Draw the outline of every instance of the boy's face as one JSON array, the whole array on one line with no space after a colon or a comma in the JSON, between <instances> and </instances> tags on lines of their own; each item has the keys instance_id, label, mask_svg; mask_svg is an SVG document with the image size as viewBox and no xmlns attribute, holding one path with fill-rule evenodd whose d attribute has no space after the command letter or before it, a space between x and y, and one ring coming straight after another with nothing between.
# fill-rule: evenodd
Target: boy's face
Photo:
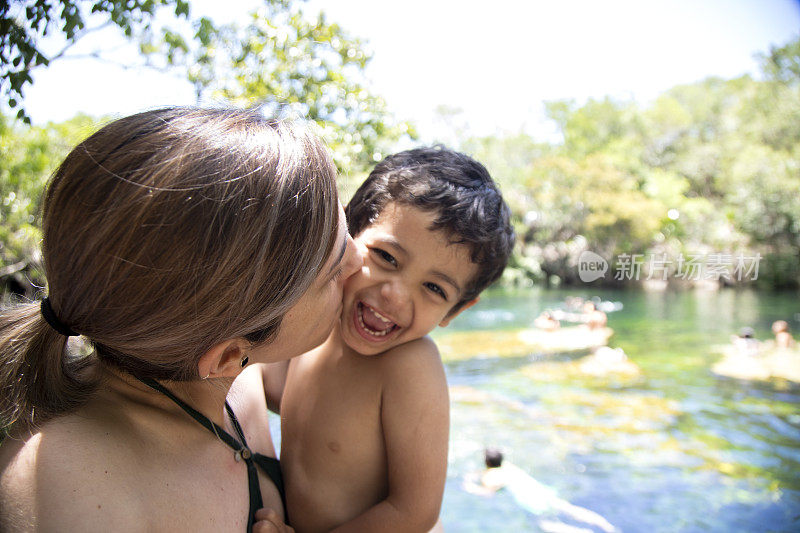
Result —
<instances>
[{"instance_id":1,"label":"boy's face","mask_svg":"<svg viewBox=\"0 0 800 533\"><path fill-rule=\"evenodd\" d=\"M347 346L364 355L379 354L395 346L423 337L438 325L443 326L476 301L469 302L456 312L448 315L455 304L460 301L468 283L476 273L478 267L471 261L468 246L449 243L446 233L429 229L435 218L434 214L404 204L389 203L374 223L366 227L355 239L356 245L364 260L363 267L345 282L341 327L342 337Z\"/></svg>"}]
</instances>

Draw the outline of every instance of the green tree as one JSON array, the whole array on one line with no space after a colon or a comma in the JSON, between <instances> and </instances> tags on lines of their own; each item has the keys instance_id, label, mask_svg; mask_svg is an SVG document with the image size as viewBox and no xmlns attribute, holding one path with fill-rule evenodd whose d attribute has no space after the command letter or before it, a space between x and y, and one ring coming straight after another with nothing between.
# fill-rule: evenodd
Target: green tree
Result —
<instances>
[{"instance_id":1,"label":"green tree","mask_svg":"<svg viewBox=\"0 0 800 533\"><path fill-rule=\"evenodd\" d=\"M303 9L303 0L265 0L261 9L251 15L247 25L218 25L208 18L190 19L187 0L97 0L91 1L63 0L60 11L52 2L41 0L15 3L10 10L4 3L2 10L4 75L4 89L17 106L24 85L31 82L30 70L62 56L61 52L49 58L39 49L39 39L60 24L69 47L89 31L89 19L117 26L140 46L143 61L154 68L178 70L195 86L198 98L244 106L261 105L272 115L306 119L318 125L318 133L326 139L345 178L339 181L343 190L393 149L398 138L415 135L411 125L394 121L383 100L371 91L364 71L370 59L363 43L336 24L328 22L324 14L310 16ZM7 285L26 276L42 281L34 269L38 259L38 199L48 174L78 139L66 134L72 124L29 127L3 116L2 207L0 246ZM174 6L174 16L154 20L159 9ZM25 53L33 54L34 61L27 61ZM16 114L25 120L22 108Z\"/></svg>"},{"instance_id":2,"label":"green tree","mask_svg":"<svg viewBox=\"0 0 800 533\"><path fill-rule=\"evenodd\" d=\"M622 253L642 253L648 250L665 221L667 209L660 200L650 197L640 188L638 178L615 164L613 157L602 154L596 154L578 161L561 155L546 157L536 162L529 170L528 185L536 208L523 217L527 230L521 235L523 253L537 260L542 271L567 283L577 281L577 261L581 251L590 250L610 260Z\"/></svg>"},{"instance_id":3,"label":"green tree","mask_svg":"<svg viewBox=\"0 0 800 533\"><path fill-rule=\"evenodd\" d=\"M633 103L615 101L607 97L601 100L591 99L578 108L573 100L546 102L545 107L547 116L557 124L563 137L562 151L571 157L580 158L601 151L623 153L618 145L636 131L637 109Z\"/></svg>"},{"instance_id":4,"label":"green tree","mask_svg":"<svg viewBox=\"0 0 800 533\"><path fill-rule=\"evenodd\" d=\"M775 46L771 46L768 54L758 54L761 61L761 69L769 80L776 81L788 85L800 86L800 35L798 37L784 45L779 47Z\"/></svg>"},{"instance_id":5,"label":"green tree","mask_svg":"<svg viewBox=\"0 0 800 533\"><path fill-rule=\"evenodd\" d=\"M3 155L0 165L0 284L3 292L12 292L30 296L35 287L45 285L40 263L39 243L41 238L39 215L41 195L47 179L74 144L95 130L95 122L87 116L79 116L62 124L51 124L41 127L24 126L7 117L0 115L0 151Z\"/></svg>"},{"instance_id":6,"label":"green tree","mask_svg":"<svg viewBox=\"0 0 800 533\"><path fill-rule=\"evenodd\" d=\"M546 112L559 128L563 139L549 146L538 145L527 136L474 139L465 144L480 159L484 159L508 197L522 243L512 263L513 279L522 276L576 281L576 261L582 250L593 250L610 260L620 254L664 254L675 266L679 255L738 254L763 257L758 282L770 287L797 287L800 283L800 69L800 38L762 56L763 81L746 75L732 79L710 78L670 89L646 107L610 99L590 100L581 105L569 100L546 103Z\"/></svg>"},{"instance_id":7,"label":"green tree","mask_svg":"<svg viewBox=\"0 0 800 533\"><path fill-rule=\"evenodd\" d=\"M268 0L260 9L251 14L248 24L216 25L206 18L194 22L192 38L184 39L179 31L166 30L161 41L151 40L143 49L144 53L160 56L167 66L182 68L194 86L198 99L222 100L241 105L261 105L274 115L312 120L334 152L340 170L348 172L364 171L383 158L402 136L416 136L411 124L394 121L382 98L372 93L364 73L371 57L365 50L365 43L351 35L337 24L329 22L324 13L310 15L304 10L302 1Z\"/></svg>"},{"instance_id":8,"label":"green tree","mask_svg":"<svg viewBox=\"0 0 800 533\"><path fill-rule=\"evenodd\" d=\"M62 0L55 2L48 0L13 0L0 3L0 74L0 87L10 109L17 108L17 118L31 122L24 109L23 98L25 86L32 83L31 72L36 69L43 67L64 56L73 45L86 34L106 26L115 26L129 38L153 31L153 22L157 13L164 7L170 8L176 17L186 17L190 14L188 0ZM61 33L67 44L59 51L49 54L42 45L43 38L55 32Z\"/></svg>"}]
</instances>

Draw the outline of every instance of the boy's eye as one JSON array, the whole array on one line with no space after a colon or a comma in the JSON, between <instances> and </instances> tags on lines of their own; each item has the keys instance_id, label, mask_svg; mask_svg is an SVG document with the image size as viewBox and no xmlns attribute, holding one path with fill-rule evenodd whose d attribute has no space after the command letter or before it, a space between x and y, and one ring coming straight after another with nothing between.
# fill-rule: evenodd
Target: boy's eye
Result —
<instances>
[{"instance_id":1,"label":"boy's eye","mask_svg":"<svg viewBox=\"0 0 800 533\"><path fill-rule=\"evenodd\" d=\"M447 295L445 291L438 285L437 284L428 282L424 284L430 291L438 295L445 300L447 300Z\"/></svg>"},{"instance_id":2,"label":"boy's eye","mask_svg":"<svg viewBox=\"0 0 800 533\"><path fill-rule=\"evenodd\" d=\"M395 267L397 266L397 262L395 258L389 253L381 249L377 248L373 248L372 251L379 256L381 260Z\"/></svg>"}]
</instances>

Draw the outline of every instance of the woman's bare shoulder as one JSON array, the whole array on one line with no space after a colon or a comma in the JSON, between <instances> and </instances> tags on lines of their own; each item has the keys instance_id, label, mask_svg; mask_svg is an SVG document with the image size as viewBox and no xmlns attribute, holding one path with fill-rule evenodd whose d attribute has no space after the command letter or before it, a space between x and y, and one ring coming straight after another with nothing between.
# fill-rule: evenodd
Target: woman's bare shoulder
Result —
<instances>
[{"instance_id":1,"label":"woman's bare shoulder","mask_svg":"<svg viewBox=\"0 0 800 533\"><path fill-rule=\"evenodd\" d=\"M35 436L26 442L13 437L6 437L0 445L0 531L26 531L34 529L34 523L27 518L30 513L25 511L35 509L34 492L36 484L35 472L37 440Z\"/></svg>"},{"instance_id":2,"label":"woman's bare shoulder","mask_svg":"<svg viewBox=\"0 0 800 533\"><path fill-rule=\"evenodd\" d=\"M125 483L113 482L114 471L119 475L119 465L109 441L98 438L98 432L77 418L68 416L45 425L35 433L20 437L8 437L0 447L0 530L93 530L117 521L121 513L127 515L131 513L131 508L126 508L123 503L132 504Z\"/></svg>"}]
</instances>

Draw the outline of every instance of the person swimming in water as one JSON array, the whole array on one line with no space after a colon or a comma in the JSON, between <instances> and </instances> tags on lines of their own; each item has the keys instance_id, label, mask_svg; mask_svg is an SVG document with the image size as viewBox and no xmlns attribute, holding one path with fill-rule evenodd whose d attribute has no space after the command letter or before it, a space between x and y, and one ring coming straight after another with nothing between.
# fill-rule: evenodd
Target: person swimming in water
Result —
<instances>
[{"instance_id":1,"label":"person swimming in water","mask_svg":"<svg viewBox=\"0 0 800 533\"><path fill-rule=\"evenodd\" d=\"M739 336L732 336L732 343L739 354L754 357L759 355L760 347L760 343L755 337L755 333L752 327L745 327L740 330Z\"/></svg>"},{"instance_id":2,"label":"person swimming in water","mask_svg":"<svg viewBox=\"0 0 800 533\"><path fill-rule=\"evenodd\" d=\"M775 336L775 347L787 349L793 347L795 342L790 332L788 323L784 320L779 320L772 323L771 329Z\"/></svg>"},{"instance_id":3,"label":"person swimming in water","mask_svg":"<svg viewBox=\"0 0 800 533\"><path fill-rule=\"evenodd\" d=\"M553 315L550 311L545 311L536 318L534 322L534 326L544 331L552 331L556 330L560 328L560 322Z\"/></svg>"},{"instance_id":4,"label":"person swimming in water","mask_svg":"<svg viewBox=\"0 0 800 533\"><path fill-rule=\"evenodd\" d=\"M484 450L484 460L486 468L479 476L477 480L469 478L464 481L464 489L471 493L487 496L493 494L502 489L507 490L519 506L534 515L550 518L563 517L573 521L580 522L581 526L594 528L609 533L619 531L609 521L594 511L575 505L559 497L555 489L543 484L509 461L504 461L503 453L499 449L490 447ZM570 526L542 519L538 525L545 531L561 531Z\"/></svg>"}]
</instances>

